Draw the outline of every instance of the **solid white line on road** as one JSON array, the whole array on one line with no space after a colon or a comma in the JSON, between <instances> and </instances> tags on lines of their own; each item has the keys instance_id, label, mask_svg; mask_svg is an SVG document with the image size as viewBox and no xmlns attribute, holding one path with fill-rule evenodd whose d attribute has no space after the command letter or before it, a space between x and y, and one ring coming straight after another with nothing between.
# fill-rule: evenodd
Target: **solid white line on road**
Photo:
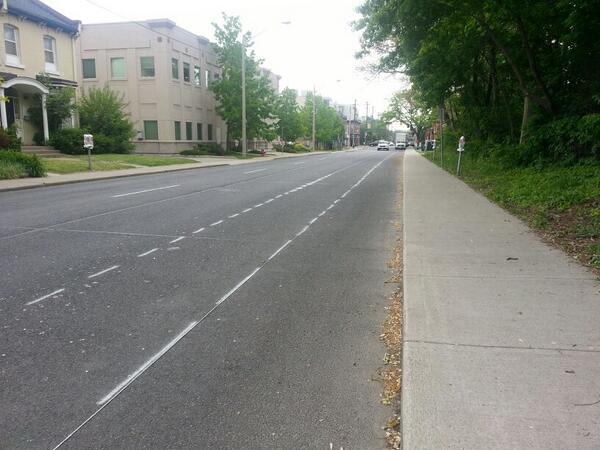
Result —
<instances>
[{"instance_id":1,"label":"solid white line on road","mask_svg":"<svg viewBox=\"0 0 600 450\"><path fill-rule=\"evenodd\" d=\"M121 194L115 195L114 195L110 198L116 198L133 195L149 192L160 190L169 189L181 186L179 184L177 185L173 185L162 187L149 189L138 191Z\"/></svg>"},{"instance_id":2,"label":"solid white line on road","mask_svg":"<svg viewBox=\"0 0 600 450\"><path fill-rule=\"evenodd\" d=\"M301 231L296 234L296 236L300 236L301 235L309 229L309 226L308 225L304 227Z\"/></svg>"},{"instance_id":3,"label":"solid white line on road","mask_svg":"<svg viewBox=\"0 0 600 450\"><path fill-rule=\"evenodd\" d=\"M53 296L65 291L65 289L63 288L61 288L39 298L34 300L27 303L26 304L27 306L35 304Z\"/></svg>"},{"instance_id":4,"label":"solid white line on road","mask_svg":"<svg viewBox=\"0 0 600 450\"><path fill-rule=\"evenodd\" d=\"M215 222L211 224L210 223L210 227L216 226L224 222L224 220L220 220Z\"/></svg>"},{"instance_id":5,"label":"solid white line on road","mask_svg":"<svg viewBox=\"0 0 600 450\"><path fill-rule=\"evenodd\" d=\"M97 402L97 405L102 405L108 402L118 395L123 390L151 366L163 355L188 333L200 322L195 321L190 323L187 327L157 353L148 360L134 372L131 374L122 382L104 397Z\"/></svg>"},{"instance_id":6,"label":"solid white line on road","mask_svg":"<svg viewBox=\"0 0 600 450\"><path fill-rule=\"evenodd\" d=\"M138 255L137 256L138 258L146 256L159 250L159 248L154 248L150 250L145 252Z\"/></svg>"},{"instance_id":7,"label":"solid white line on road","mask_svg":"<svg viewBox=\"0 0 600 450\"><path fill-rule=\"evenodd\" d=\"M269 257L268 260L269 261L273 259L275 257L283 250L293 241L291 240L289 240L284 244Z\"/></svg>"},{"instance_id":8,"label":"solid white line on road","mask_svg":"<svg viewBox=\"0 0 600 450\"><path fill-rule=\"evenodd\" d=\"M252 210L252 208L247 208L243 210L242 213L244 213L248 212Z\"/></svg>"},{"instance_id":9,"label":"solid white line on road","mask_svg":"<svg viewBox=\"0 0 600 450\"><path fill-rule=\"evenodd\" d=\"M118 268L119 267L120 267L119 265L115 265L113 266L96 273L89 276L88 275L88 279L94 278L101 275Z\"/></svg>"},{"instance_id":10,"label":"solid white line on road","mask_svg":"<svg viewBox=\"0 0 600 450\"><path fill-rule=\"evenodd\" d=\"M260 267L258 267L241 281L232 289L220 299L215 303L215 305L219 305L229 298L236 291L242 286L253 276L260 270Z\"/></svg>"},{"instance_id":11,"label":"solid white line on road","mask_svg":"<svg viewBox=\"0 0 600 450\"><path fill-rule=\"evenodd\" d=\"M240 215L239 213L234 213L236 214L233 214L227 217L231 219L236 217Z\"/></svg>"},{"instance_id":12,"label":"solid white line on road","mask_svg":"<svg viewBox=\"0 0 600 450\"><path fill-rule=\"evenodd\" d=\"M169 242L171 244L178 242L186 238L184 237L186 236L183 236L179 237Z\"/></svg>"},{"instance_id":13,"label":"solid white line on road","mask_svg":"<svg viewBox=\"0 0 600 450\"><path fill-rule=\"evenodd\" d=\"M266 168L261 168L263 169L258 169L246 172L243 173L245 174L249 174L258 172L263 171L268 169Z\"/></svg>"},{"instance_id":14,"label":"solid white line on road","mask_svg":"<svg viewBox=\"0 0 600 450\"><path fill-rule=\"evenodd\" d=\"M205 228L203 227L201 228L200 228L192 232L194 233L191 234L196 234L201 232L205 230Z\"/></svg>"}]
</instances>

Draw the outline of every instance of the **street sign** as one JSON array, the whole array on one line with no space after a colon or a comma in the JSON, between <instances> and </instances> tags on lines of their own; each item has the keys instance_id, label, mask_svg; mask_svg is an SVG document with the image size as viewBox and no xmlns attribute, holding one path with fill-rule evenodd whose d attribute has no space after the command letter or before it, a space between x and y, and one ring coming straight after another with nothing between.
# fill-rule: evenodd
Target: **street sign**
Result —
<instances>
[{"instance_id":1,"label":"street sign","mask_svg":"<svg viewBox=\"0 0 600 450\"><path fill-rule=\"evenodd\" d=\"M83 135L84 141L83 147L87 149L93 149L94 145L93 140L93 135L91 134L85 134Z\"/></svg>"},{"instance_id":2,"label":"street sign","mask_svg":"<svg viewBox=\"0 0 600 450\"><path fill-rule=\"evenodd\" d=\"M461 136L459 140L459 144L457 150L459 152L463 152L465 148L465 137L463 136Z\"/></svg>"}]
</instances>

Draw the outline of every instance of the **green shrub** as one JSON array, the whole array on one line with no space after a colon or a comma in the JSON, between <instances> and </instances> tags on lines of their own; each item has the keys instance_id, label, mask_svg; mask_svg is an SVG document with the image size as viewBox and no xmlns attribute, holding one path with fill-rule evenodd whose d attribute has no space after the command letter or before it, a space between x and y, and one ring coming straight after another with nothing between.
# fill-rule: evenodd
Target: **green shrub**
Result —
<instances>
[{"instance_id":1,"label":"green shrub","mask_svg":"<svg viewBox=\"0 0 600 450\"><path fill-rule=\"evenodd\" d=\"M0 150L21 151L22 143L21 139L17 137L15 126L11 126L7 129L0 128Z\"/></svg>"},{"instance_id":2,"label":"green shrub","mask_svg":"<svg viewBox=\"0 0 600 450\"><path fill-rule=\"evenodd\" d=\"M40 177L45 176L46 172L42 162L36 155L31 155L18 152L1 150L0 153L0 165L4 165L9 168L6 170L13 170L15 168L9 169L16 164L21 165L26 174L31 177Z\"/></svg>"},{"instance_id":3,"label":"green shrub","mask_svg":"<svg viewBox=\"0 0 600 450\"><path fill-rule=\"evenodd\" d=\"M223 155L224 151L222 147L218 144L213 142L207 143L201 143L196 145L194 149L185 150L180 152L181 155L187 155L191 156L196 155Z\"/></svg>"},{"instance_id":4,"label":"green shrub","mask_svg":"<svg viewBox=\"0 0 600 450\"><path fill-rule=\"evenodd\" d=\"M0 179L14 179L24 177L28 174L27 173L23 165L19 163L12 161L4 161L0 160Z\"/></svg>"},{"instance_id":5,"label":"green shrub","mask_svg":"<svg viewBox=\"0 0 600 450\"><path fill-rule=\"evenodd\" d=\"M297 152L306 152L310 151L310 149L302 144L301 143L297 143L293 145L293 149Z\"/></svg>"},{"instance_id":6,"label":"green shrub","mask_svg":"<svg viewBox=\"0 0 600 450\"><path fill-rule=\"evenodd\" d=\"M135 134L133 125L127 116L124 110L126 106L121 96L107 87L100 89L91 89L83 95L78 105L81 127L94 135L94 141L98 140L98 149L94 149L96 153L128 153L133 149L133 145L130 141Z\"/></svg>"},{"instance_id":7,"label":"green shrub","mask_svg":"<svg viewBox=\"0 0 600 450\"><path fill-rule=\"evenodd\" d=\"M75 155L83 154L87 154L87 150L83 148L83 135L90 132L88 130L77 128L70 128L57 131L51 135L50 144L56 149L64 153ZM93 154L118 153L129 153L122 147L122 142L116 138L108 136L99 133L93 135L94 143Z\"/></svg>"}]
</instances>

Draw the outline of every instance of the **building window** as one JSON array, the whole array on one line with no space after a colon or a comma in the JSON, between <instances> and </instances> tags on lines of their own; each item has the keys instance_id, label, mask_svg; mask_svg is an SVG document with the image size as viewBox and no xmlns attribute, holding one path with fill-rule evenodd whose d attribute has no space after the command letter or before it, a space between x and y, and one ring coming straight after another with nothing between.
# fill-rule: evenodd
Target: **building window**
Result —
<instances>
[{"instance_id":1,"label":"building window","mask_svg":"<svg viewBox=\"0 0 600 450\"><path fill-rule=\"evenodd\" d=\"M45 71L57 73L56 56L56 40L49 36L44 36L43 41L44 49L44 53Z\"/></svg>"},{"instance_id":2,"label":"building window","mask_svg":"<svg viewBox=\"0 0 600 450\"><path fill-rule=\"evenodd\" d=\"M125 59L122 57L110 58L111 66L111 78L116 79L125 79L126 75Z\"/></svg>"},{"instance_id":3,"label":"building window","mask_svg":"<svg viewBox=\"0 0 600 450\"><path fill-rule=\"evenodd\" d=\"M203 139L203 132L202 123L197 123L197 140L202 141Z\"/></svg>"},{"instance_id":4,"label":"building window","mask_svg":"<svg viewBox=\"0 0 600 450\"><path fill-rule=\"evenodd\" d=\"M207 68L205 71L205 86L207 87L209 86L210 78L210 72Z\"/></svg>"},{"instance_id":5,"label":"building window","mask_svg":"<svg viewBox=\"0 0 600 450\"><path fill-rule=\"evenodd\" d=\"M158 122L155 120L148 120L150 121L145 121L143 122L144 126L144 139L149 140L158 140Z\"/></svg>"},{"instance_id":6,"label":"building window","mask_svg":"<svg viewBox=\"0 0 600 450\"><path fill-rule=\"evenodd\" d=\"M146 57L140 57L141 77L150 78L155 77L155 73L154 56L144 56Z\"/></svg>"},{"instance_id":7,"label":"building window","mask_svg":"<svg viewBox=\"0 0 600 450\"><path fill-rule=\"evenodd\" d=\"M6 62L9 64L20 64L19 40L19 36L18 29L6 23L4 27L5 53L6 51Z\"/></svg>"},{"instance_id":8,"label":"building window","mask_svg":"<svg viewBox=\"0 0 600 450\"><path fill-rule=\"evenodd\" d=\"M184 82L190 82L190 64L186 62L184 62L183 65L183 78Z\"/></svg>"},{"instance_id":9,"label":"building window","mask_svg":"<svg viewBox=\"0 0 600 450\"><path fill-rule=\"evenodd\" d=\"M193 139L192 130L193 130L192 126L192 122L186 122L186 140L191 140Z\"/></svg>"},{"instance_id":10,"label":"building window","mask_svg":"<svg viewBox=\"0 0 600 450\"><path fill-rule=\"evenodd\" d=\"M86 79L95 79L96 77L96 70L95 59L82 59L82 68L83 78Z\"/></svg>"},{"instance_id":11,"label":"building window","mask_svg":"<svg viewBox=\"0 0 600 450\"><path fill-rule=\"evenodd\" d=\"M171 62L172 78L178 80L179 78L179 63L178 59L172 57Z\"/></svg>"},{"instance_id":12,"label":"building window","mask_svg":"<svg viewBox=\"0 0 600 450\"><path fill-rule=\"evenodd\" d=\"M212 124L208 124L207 127L207 135L208 141L212 141L213 139L213 128Z\"/></svg>"},{"instance_id":13,"label":"building window","mask_svg":"<svg viewBox=\"0 0 600 450\"><path fill-rule=\"evenodd\" d=\"M181 140L181 122L179 121L175 121L174 124L175 136L175 140Z\"/></svg>"},{"instance_id":14,"label":"building window","mask_svg":"<svg viewBox=\"0 0 600 450\"><path fill-rule=\"evenodd\" d=\"M201 71L200 66L196 65L194 67L194 77L193 82L195 86L201 86Z\"/></svg>"}]
</instances>

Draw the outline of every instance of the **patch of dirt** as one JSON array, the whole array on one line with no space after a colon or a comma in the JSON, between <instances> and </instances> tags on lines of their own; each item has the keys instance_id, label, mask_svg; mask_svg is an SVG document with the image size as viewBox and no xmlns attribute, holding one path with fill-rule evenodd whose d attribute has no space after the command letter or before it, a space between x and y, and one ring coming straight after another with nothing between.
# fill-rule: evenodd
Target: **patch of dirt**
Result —
<instances>
[{"instance_id":1,"label":"patch of dirt","mask_svg":"<svg viewBox=\"0 0 600 450\"><path fill-rule=\"evenodd\" d=\"M600 276L600 199L580 205L576 205L563 212L548 212L545 216L546 222L542 228L537 230L541 237L546 241L562 249L579 262L593 271ZM530 223L535 227L535 217L531 212L528 217Z\"/></svg>"},{"instance_id":2,"label":"patch of dirt","mask_svg":"<svg viewBox=\"0 0 600 450\"><path fill-rule=\"evenodd\" d=\"M386 350L383 360L383 364L378 370L379 380L382 386L381 403L392 408L392 413L384 427L385 433L386 450L400 449L402 445L401 428L401 400L402 378L402 336L403 314L403 260L402 223L398 220L395 225L398 235L393 253L388 265L393 274L388 282L395 284L394 291L390 298L390 304L386 307L387 313L386 319L382 325L380 340L384 343ZM402 198L402 180L399 180L399 197ZM402 200L400 200L398 209L402 210Z\"/></svg>"}]
</instances>

